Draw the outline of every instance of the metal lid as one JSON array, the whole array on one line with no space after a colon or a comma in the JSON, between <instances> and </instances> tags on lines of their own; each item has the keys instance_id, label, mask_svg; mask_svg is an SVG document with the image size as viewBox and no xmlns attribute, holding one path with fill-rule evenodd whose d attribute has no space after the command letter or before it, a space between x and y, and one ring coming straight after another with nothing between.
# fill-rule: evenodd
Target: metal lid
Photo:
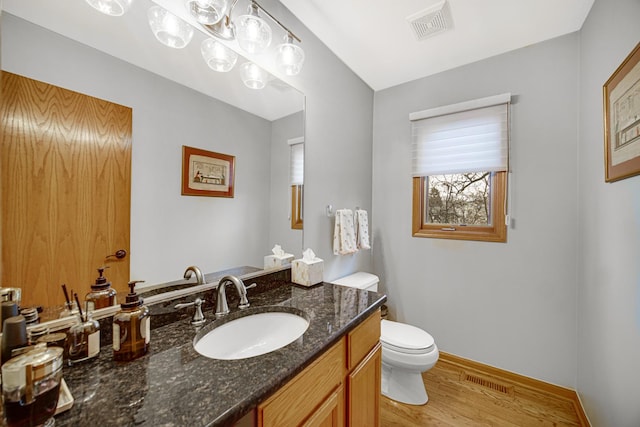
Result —
<instances>
[{"instance_id":1,"label":"metal lid","mask_svg":"<svg viewBox=\"0 0 640 427\"><path fill-rule=\"evenodd\" d=\"M47 347L45 343L35 345L35 349L11 359L2 366L2 386L4 390L9 390L25 386L26 384L46 378L50 374L55 372L62 367L63 357L63 349L59 347Z\"/></svg>"}]
</instances>

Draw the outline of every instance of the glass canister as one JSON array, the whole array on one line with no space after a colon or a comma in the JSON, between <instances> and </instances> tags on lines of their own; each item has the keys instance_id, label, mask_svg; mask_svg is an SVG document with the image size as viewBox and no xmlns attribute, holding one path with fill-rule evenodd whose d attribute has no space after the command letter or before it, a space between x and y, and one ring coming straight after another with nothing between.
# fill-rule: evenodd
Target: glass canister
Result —
<instances>
[{"instance_id":1,"label":"glass canister","mask_svg":"<svg viewBox=\"0 0 640 427\"><path fill-rule=\"evenodd\" d=\"M38 344L35 349L14 358L10 360L2 366L2 389L4 414L6 425L10 427L35 426L51 426L55 424L53 417L56 411L62 374L63 349L58 347L48 347L44 344Z\"/></svg>"},{"instance_id":2,"label":"glass canister","mask_svg":"<svg viewBox=\"0 0 640 427\"><path fill-rule=\"evenodd\" d=\"M86 360L91 359L99 355L100 345L100 330L98 321L93 319L90 311L84 312L80 312L77 323L70 327L67 333L67 353L69 365Z\"/></svg>"}]
</instances>

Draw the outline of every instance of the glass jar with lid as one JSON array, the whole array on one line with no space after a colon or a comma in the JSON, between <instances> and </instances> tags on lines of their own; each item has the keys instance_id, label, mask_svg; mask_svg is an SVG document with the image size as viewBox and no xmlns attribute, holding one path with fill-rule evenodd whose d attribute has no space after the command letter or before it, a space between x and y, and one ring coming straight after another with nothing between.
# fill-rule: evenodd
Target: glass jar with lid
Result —
<instances>
[{"instance_id":1,"label":"glass jar with lid","mask_svg":"<svg viewBox=\"0 0 640 427\"><path fill-rule=\"evenodd\" d=\"M11 359L2 366L2 390L4 414L6 425L10 427L17 426L53 425L55 422L53 418L56 410L62 376L63 356L63 349L59 347L48 347L44 344L38 344L34 349Z\"/></svg>"}]
</instances>

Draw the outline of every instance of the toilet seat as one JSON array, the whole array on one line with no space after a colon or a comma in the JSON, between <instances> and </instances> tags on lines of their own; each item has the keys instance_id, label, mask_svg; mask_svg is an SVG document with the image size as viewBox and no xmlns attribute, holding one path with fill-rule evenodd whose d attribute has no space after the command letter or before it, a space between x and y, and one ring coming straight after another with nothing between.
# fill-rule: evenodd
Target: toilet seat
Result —
<instances>
[{"instance_id":1,"label":"toilet seat","mask_svg":"<svg viewBox=\"0 0 640 427\"><path fill-rule=\"evenodd\" d=\"M432 351L435 343L433 337L425 331L414 326L387 320L381 320L381 335L380 339L382 346L394 351L407 354L423 354Z\"/></svg>"}]
</instances>

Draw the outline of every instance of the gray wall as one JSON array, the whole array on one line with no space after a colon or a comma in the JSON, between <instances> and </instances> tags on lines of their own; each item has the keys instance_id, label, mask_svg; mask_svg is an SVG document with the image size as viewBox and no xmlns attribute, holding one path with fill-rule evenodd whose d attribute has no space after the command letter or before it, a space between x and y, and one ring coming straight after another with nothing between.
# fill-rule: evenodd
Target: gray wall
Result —
<instances>
[{"instance_id":1,"label":"gray wall","mask_svg":"<svg viewBox=\"0 0 640 427\"><path fill-rule=\"evenodd\" d=\"M197 264L207 271L242 264L262 265L262 258L276 242L268 241L263 215L246 215L269 206L268 168L270 128L268 122L259 120L232 135L222 132L212 133L208 125L212 117L201 112L221 109L220 103L82 45L49 33L46 40L38 46L24 23L5 13L2 18L2 66L7 70L133 107L134 111L132 198L132 277L154 283L178 278L186 265ZM304 246L312 248L325 262L325 279L329 280L353 271L371 269L371 250L339 258L332 253L333 219L324 214L326 204L371 210L371 180L373 91L276 0L265 0L263 6L283 22L302 39L307 58L302 74L285 80L306 95ZM179 180L179 147L184 144L237 155L236 199L216 199L197 197L180 197ZM154 256L156 249L168 245L194 248L177 258L164 253ZM150 171L136 168L135 163L151 159L154 172L162 170L160 182L152 182ZM251 147L250 141L265 141L257 151ZM193 212L197 218L185 221L185 212ZM224 114L220 123L233 123ZM193 118L187 118L183 112L194 112ZM296 257L301 255L301 248L294 248Z\"/></svg>"},{"instance_id":2,"label":"gray wall","mask_svg":"<svg viewBox=\"0 0 640 427\"><path fill-rule=\"evenodd\" d=\"M271 248L268 241L268 216L250 214L268 206L270 169L268 161L271 137L271 123L83 45L5 13L2 17L2 65L5 70L133 108L131 240L131 277L152 284L179 279L187 265L197 265L206 272L242 265L262 266L263 255ZM181 174L182 144L236 156L235 198L189 197L181 196Z\"/></svg>"},{"instance_id":3,"label":"gray wall","mask_svg":"<svg viewBox=\"0 0 640 427\"><path fill-rule=\"evenodd\" d=\"M373 227L375 272L382 277L382 288L388 295L391 312L400 320L422 327L433 335L441 350L556 384L574 388L576 380L576 361L577 171L577 149L579 37L576 33L375 93L373 183L375 223ZM409 113L438 106L504 93L513 93L515 101L511 109L511 214L516 226L508 230L508 243L471 242L411 237L412 201L410 131Z\"/></svg>"},{"instance_id":4,"label":"gray wall","mask_svg":"<svg viewBox=\"0 0 640 427\"><path fill-rule=\"evenodd\" d=\"M271 177L270 181L271 187L269 204L269 209L264 208L259 212L270 215L269 226L269 236L268 241L271 246L278 244L288 253L294 254L297 258L301 256L303 230L292 229L290 217L291 209L291 195L289 175L290 167L290 149L289 140L304 136L304 112L299 112L272 122L271 147L270 153L271 159Z\"/></svg>"},{"instance_id":5,"label":"gray wall","mask_svg":"<svg viewBox=\"0 0 640 427\"><path fill-rule=\"evenodd\" d=\"M602 86L640 40L640 2L636 0L596 0L594 5L581 31L580 69L579 180L579 260L577 389L593 426L638 427L640 422L640 332L640 175L607 185L604 181L602 106Z\"/></svg>"},{"instance_id":6,"label":"gray wall","mask_svg":"<svg viewBox=\"0 0 640 427\"><path fill-rule=\"evenodd\" d=\"M329 203L336 208L360 208L368 210L371 216L372 170L373 91L344 64L285 8L276 0L265 0L262 4L301 38L306 57L304 68L300 75L284 79L305 94L305 188L304 211L304 248L310 247L324 262L324 279L328 281L358 270L371 271L371 251L361 251L353 255L343 256L333 256L332 247L334 219L326 216L325 209Z\"/></svg>"}]
</instances>

